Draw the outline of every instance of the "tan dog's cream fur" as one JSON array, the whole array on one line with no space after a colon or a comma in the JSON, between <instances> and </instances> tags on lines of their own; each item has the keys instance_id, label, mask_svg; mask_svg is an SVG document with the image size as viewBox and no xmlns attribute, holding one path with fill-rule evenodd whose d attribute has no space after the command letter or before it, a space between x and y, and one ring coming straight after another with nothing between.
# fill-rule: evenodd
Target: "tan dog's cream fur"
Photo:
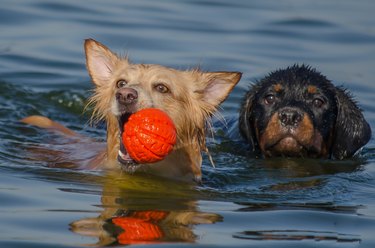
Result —
<instances>
[{"instance_id":1,"label":"tan dog's cream fur","mask_svg":"<svg viewBox=\"0 0 375 248\"><path fill-rule=\"evenodd\" d=\"M122 82L121 87L128 88L137 92L137 98L131 109L135 111L145 108L159 108L168 114L174 122L177 129L177 142L172 152L163 161L152 164L137 165L136 171L145 172L178 179L190 180L192 179L201 180L201 165L202 161L201 152L206 150L205 143L205 125L209 118L217 109L220 103L224 101L229 93L241 78L241 73L235 72L203 72L197 69L184 71L173 69L159 65L147 64L133 64L126 58L121 58L98 42L91 39L85 41L85 47L87 67L95 87L94 93L89 102L94 108L93 119L107 121L107 149L105 159L100 162L99 168L104 167L119 169L120 165L117 159L120 143L119 117L124 111L121 105L116 99L116 95L119 90L119 82ZM24 118L24 122L46 128L46 123L40 123L40 116L37 123L29 118ZM50 127L58 130L62 129L49 123ZM64 133L68 132L63 128Z\"/></svg>"}]
</instances>

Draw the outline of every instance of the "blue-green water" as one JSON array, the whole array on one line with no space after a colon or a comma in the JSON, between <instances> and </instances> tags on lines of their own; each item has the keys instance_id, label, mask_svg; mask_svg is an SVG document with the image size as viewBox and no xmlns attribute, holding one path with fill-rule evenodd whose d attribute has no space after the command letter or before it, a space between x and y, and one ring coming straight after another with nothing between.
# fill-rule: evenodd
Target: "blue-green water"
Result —
<instances>
[{"instance_id":1,"label":"blue-green water","mask_svg":"<svg viewBox=\"0 0 375 248\"><path fill-rule=\"evenodd\" d=\"M344 161L326 161L302 159L280 159L264 160L247 157L239 142L224 137L219 130L214 140L210 139L209 146L217 167L212 169L206 156L203 163L203 185L194 186L147 177L109 175L103 172L74 171L46 167L55 158L48 156L39 159L30 157L30 149L37 148L51 134L18 123L20 118L33 114L45 115L85 135L100 139L106 137L103 127L88 126L88 115L82 113L92 85L84 65L83 39L94 38L120 53L127 53L134 62L156 63L179 68L190 68L198 65L205 70L238 70L244 73L243 79L223 105L222 114L228 118L229 127L233 127L231 121L236 116L241 98L250 83L275 69L297 63L307 63L316 68L338 85L343 85L353 92L373 130L375 126L374 88L375 70L375 2L371 0L352 1L348 0L226 1L144 1L2 0L0 9L0 247L78 247L90 244L121 246L130 243L128 235L138 231L138 238L149 245L160 246L229 247L375 247L375 144L373 138L355 159ZM69 149L63 145L49 145L52 150ZM150 237L149 230L153 230L154 238Z\"/></svg>"}]
</instances>

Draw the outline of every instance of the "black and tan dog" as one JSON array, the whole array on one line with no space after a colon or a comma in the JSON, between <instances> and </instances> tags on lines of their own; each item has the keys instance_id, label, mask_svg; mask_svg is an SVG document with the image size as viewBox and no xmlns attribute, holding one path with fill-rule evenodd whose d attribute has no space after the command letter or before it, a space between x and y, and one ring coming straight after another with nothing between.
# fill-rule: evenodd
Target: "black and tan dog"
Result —
<instances>
[{"instance_id":1,"label":"black and tan dog","mask_svg":"<svg viewBox=\"0 0 375 248\"><path fill-rule=\"evenodd\" d=\"M239 121L239 126L241 134L252 146L253 151L259 151L266 157L284 156L291 157L332 158L341 159L352 157L356 151L368 142L371 136L371 128L364 118L360 109L347 91L339 87L335 87L325 76L305 65L300 66L295 65L286 69L275 71L253 85L246 95L242 104Z\"/></svg>"}]
</instances>

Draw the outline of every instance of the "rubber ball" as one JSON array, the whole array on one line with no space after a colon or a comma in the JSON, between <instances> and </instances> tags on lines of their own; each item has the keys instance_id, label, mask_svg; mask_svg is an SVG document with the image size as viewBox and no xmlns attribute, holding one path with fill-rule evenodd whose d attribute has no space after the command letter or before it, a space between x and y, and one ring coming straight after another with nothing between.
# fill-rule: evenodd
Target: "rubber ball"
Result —
<instances>
[{"instance_id":1,"label":"rubber ball","mask_svg":"<svg viewBox=\"0 0 375 248\"><path fill-rule=\"evenodd\" d=\"M122 140L125 147L131 158L138 163L154 163L162 160L172 151L176 141L176 129L174 124L170 117L166 113L159 109L153 108L149 108L147 109L143 109L131 115L128 120L124 125L124 131L122 135Z\"/></svg>"}]
</instances>

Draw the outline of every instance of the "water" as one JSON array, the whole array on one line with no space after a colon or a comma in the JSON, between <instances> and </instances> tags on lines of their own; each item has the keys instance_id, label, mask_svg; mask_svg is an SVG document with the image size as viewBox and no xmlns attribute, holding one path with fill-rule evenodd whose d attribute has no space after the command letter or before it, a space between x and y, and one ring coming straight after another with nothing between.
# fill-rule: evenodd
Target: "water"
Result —
<instances>
[{"instance_id":1,"label":"water","mask_svg":"<svg viewBox=\"0 0 375 248\"><path fill-rule=\"evenodd\" d=\"M279 159L265 160L248 157L238 141L226 138L219 129L214 140L210 140L209 147L216 163L216 169L211 167L206 156L203 163L204 184L199 186L189 185L147 177L136 177L46 167L53 158L47 156L42 159L29 158L29 150L39 146L49 135L41 130L20 124L17 120L31 114L46 115L83 134L99 139L106 137L103 127L88 126L89 115L82 112L92 87L84 64L83 40L90 37L96 39L122 54L128 53L133 62L157 63L178 68L191 68L198 65L205 70L238 70L244 73L243 79L223 105L223 115L228 117L229 127L237 112L242 95L250 83L275 69L297 63L307 63L318 69L336 84L346 86L355 96L374 130L375 108L373 104L375 66L375 3L371 0L353 1L345 0L229 1L83 1L3 0L0 11L0 247L82 247L86 244L96 244L100 246L134 244L137 237L145 245L161 246L228 247L375 247L375 144L373 138L360 153L358 158L344 161L326 161L302 159ZM48 147L57 151L68 147L55 145Z\"/></svg>"}]
</instances>

